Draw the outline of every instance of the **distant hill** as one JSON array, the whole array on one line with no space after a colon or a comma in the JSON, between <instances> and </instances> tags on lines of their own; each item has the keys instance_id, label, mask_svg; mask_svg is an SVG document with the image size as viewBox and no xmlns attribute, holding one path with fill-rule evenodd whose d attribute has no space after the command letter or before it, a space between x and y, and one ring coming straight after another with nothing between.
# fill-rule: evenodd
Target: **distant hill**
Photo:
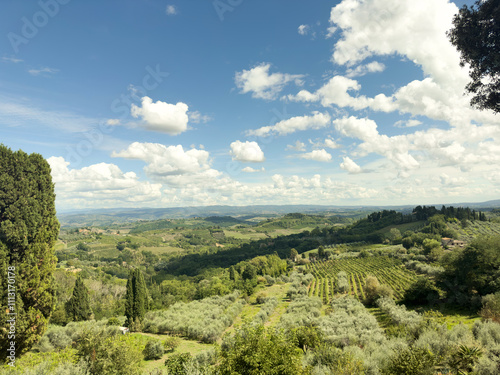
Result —
<instances>
[{"instance_id":1,"label":"distant hill","mask_svg":"<svg viewBox=\"0 0 500 375\"><path fill-rule=\"evenodd\" d=\"M157 208L122 208L64 211L59 212L57 216L63 227L80 226L98 226L129 223L143 220L147 221L167 219L202 217L230 217L234 220L250 221L254 218L259 218L257 221L280 216L291 213L316 214L344 216L354 218L358 218L375 211L392 210L404 213L410 212L415 205L385 206L345 206L323 205L264 205L242 206L229 206L217 205L215 206ZM446 204L446 206L467 207L485 210L500 207L500 199L479 203L466 203ZM430 204L439 208L442 204Z\"/></svg>"}]
</instances>

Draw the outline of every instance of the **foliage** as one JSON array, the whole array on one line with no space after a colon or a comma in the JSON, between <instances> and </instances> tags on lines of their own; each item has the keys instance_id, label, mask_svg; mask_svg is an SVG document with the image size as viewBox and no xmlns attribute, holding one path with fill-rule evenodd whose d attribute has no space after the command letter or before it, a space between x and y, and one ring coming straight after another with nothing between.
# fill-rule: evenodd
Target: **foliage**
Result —
<instances>
[{"instance_id":1,"label":"foliage","mask_svg":"<svg viewBox=\"0 0 500 375\"><path fill-rule=\"evenodd\" d=\"M319 320L319 326L325 338L325 341L341 348L351 345L357 345L364 346L371 342L375 342L380 344L384 342L385 338L374 316L370 314L363 304L351 297L346 296L333 299L332 304L332 312Z\"/></svg>"},{"instance_id":2,"label":"foliage","mask_svg":"<svg viewBox=\"0 0 500 375\"><path fill-rule=\"evenodd\" d=\"M165 351L170 352L174 351L179 345L181 341L179 337L173 336L168 336L164 339L163 344Z\"/></svg>"},{"instance_id":3,"label":"foliage","mask_svg":"<svg viewBox=\"0 0 500 375\"><path fill-rule=\"evenodd\" d=\"M452 295L458 291L460 291L467 296L463 299L463 303L468 303L473 295L483 296L500 291L500 236L494 236L490 237L479 237L463 250L454 253L444 257L442 261L445 271L439 278L441 285L448 290L448 294Z\"/></svg>"},{"instance_id":4,"label":"foliage","mask_svg":"<svg viewBox=\"0 0 500 375\"><path fill-rule=\"evenodd\" d=\"M287 338L283 333L270 330L265 330L263 326L252 326L246 325L236 331L234 335L225 337L223 344L221 345L220 362L218 368L221 375L245 374L288 375L296 375L305 374L305 370L301 367L301 351L297 348L295 343Z\"/></svg>"},{"instance_id":5,"label":"foliage","mask_svg":"<svg viewBox=\"0 0 500 375\"><path fill-rule=\"evenodd\" d=\"M500 48L498 41L500 37L500 6L497 0L477 0L474 7L463 6L453 20L453 27L448 34L450 40L461 54L460 66L469 65L470 69L469 74L472 80L466 87L467 91L474 94L470 104L480 109L490 109L496 112L500 112L500 63L498 59Z\"/></svg>"},{"instance_id":6,"label":"foliage","mask_svg":"<svg viewBox=\"0 0 500 375\"><path fill-rule=\"evenodd\" d=\"M149 305L147 288L146 287L142 273L139 269L131 270L127 284L127 291L125 297L125 314L127 318L126 324L129 328L132 324L137 331L138 329L136 321L141 323L145 315Z\"/></svg>"},{"instance_id":7,"label":"foliage","mask_svg":"<svg viewBox=\"0 0 500 375\"><path fill-rule=\"evenodd\" d=\"M215 342L222 334L227 327L231 325L235 318L240 313L244 303L238 299L239 293L235 292L223 297L217 296L211 297L198 301L194 301L187 303L180 302L173 305L167 310L152 311L147 314L142 325L145 332L160 333L181 334L193 339L200 340L207 343Z\"/></svg>"},{"instance_id":8,"label":"foliage","mask_svg":"<svg viewBox=\"0 0 500 375\"><path fill-rule=\"evenodd\" d=\"M450 366L454 373L459 375L469 373L474 370L474 366L482 355L483 353L481 349L477 347L470 347L463 345L459 345L452 354L448 362Z\"/></svg>"},{"instance_id":9,"label":"foliage","mask_svg":"<svg viewBox=\"0 0 500 375\"><path fill-rule=\"evenodd\" d=\"M147 360L160 359L163 355L165 351L163 344L160 340L156 339L152 339L147 342L143 351L144 359Z\"/></svg>"},{"instance_id":10,"label":"foliage","mask_svg":"<svg viewBox=\"0 0 500 375\"><path fill-rule=\"evenodd\" d=\"M435 282L427 277L420 276L406 291L403 298L403 303L410 305L421 305L432 304L436 302L439 298L440 294L440 290L436 287Z\"/></svg>"},{"instance_id":11,"label":"foliage","mask_svg":"<svg viewBox=\"0 0 500 375\"><path fill-rule=\"evenodd\" d=\"M140 350L132 346L128 337L115 334L110 334L106 331L102 329L91 329L83 333L78 343L78 356L88 363L89 367L89 373L99 375L131 375L140 374L140 365L141 355Z\"/></svg>"},{"instance_id":12,"label":"foliage","mask_svg":"<svg viewBox=\"0 0 500 375\"><path fill-rule=\"evenodd\" d=\"M191 353L177 353L179 354L174 354L168 357L165 361L165 365L167 369L167 373L170 375L185 375L185 367L192 359Z\"/></svg>"},{"instance_id":13,"label":"foliage","mask_svg":"<svg viewBox=\"0 0 500 375\"><path fill-rule=\"evenodd\" d=\"M82 279L79 276L76 280L72 295L72 297L66 302L65 307L66 313L69 318L74 321L78 321L87 320L91 318L92 314L92 310L90 306L90 299L88 290L85 285Z\"/></svg>"},{"instance_id":14,"label":"foliage","mask_svg":"<svg viewBox=\"0 0 500 375\"><path fill-rule=\"evenodd\" d=\"M319 372L327 374L346 375L364 375L365 371L362 360L355 357L352 353L343 351L330 345L323 344L316 347L306 358L306 363L313 368L313 373Z\"/></svg>"},{"instance_id":15,"label":"foliage","mask_svg":"<svg viewBox=\"0 0 500 375\"><path fill-rule=\"evenodd\" d=\"M13 318L5 313L16 313L15 332L16 352L17 357L29 350L41 337L47 326L50 315L53 310L55 302L52 276L55 269L56 261L54 254L54 246L59 230L59 224L56 217L54 186L52 182L50 166L40 154L27 154L22 151L13 152L7 147L0 145L0 311L0 327L8 327L7 319ZM2 328L0 332L0 361L5 360L12 336L9 330Z\"/></svg>"},{"instance_id":16,"label":"foliage","mask_svg":"<svg viewBox=\"0 0 500 375\"><path fill-rule=\"evenodd\" d=\"M436 363L436 358L430 350L423 348L410 347L398 353L392 357L389 365L381 372L386 375L399 375L403 374L408 375L431 375L435 372L433 368Z\"/></svg>"},{"instance_id":17,"label":"foliage","mask_svg":"<svg viewBox=\"0 0 500 375\"><path fill-rule=\"evenodd\" d=\"M500 292L496 292L495 294L491 294L487 295L482 298L482 308L478 314L484 319L490 319L499 323L500 323Z\"/></svg>"}]
</instances>

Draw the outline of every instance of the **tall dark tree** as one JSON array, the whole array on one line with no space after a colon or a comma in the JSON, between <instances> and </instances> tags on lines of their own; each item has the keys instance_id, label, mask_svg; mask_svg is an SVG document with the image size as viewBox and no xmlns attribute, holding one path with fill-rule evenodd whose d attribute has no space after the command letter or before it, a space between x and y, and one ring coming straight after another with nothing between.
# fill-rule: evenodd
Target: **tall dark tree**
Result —
<instances>
[{"instance_id":1,"label":"tall dark tree","mask_svg":"<svg viewBox=\"0 0 500 375\"><path fill-rule=\"evenodd\" d=\"M89 320L92 315L92 310L90 304L90 298L88 290L84 284L83 280L79 276L76 280L72 296L66 303L65 307L67 315L70 319L74 321L78 321Z\"/></svg>"},{"instance_id":2,"label":"tall dark tree","mask_svg":"<svg viewBox=\"0 0 500 375\"><path fill-rule=\"evenodd\" d=\"M0 312L0 359L5 359L11 342L15 343L16 357L27 351L38 341L45 331L55 302L53 282L52 278L56 263L54 252L54 245L59 232L59 224L56 217L54 186L52 182L50 165L40 154L27 154L22 151L15 152L0 144ZM15 316L15 325L11 323Z\"/></svg>"},{"instance_id":3,"label":"tall dark tree","mask_svg":"<svg viewBox=\"0 0 500 375\"><path fill-rule=\"evenodd\" d=\"M465 89L474 95L470 104L480 109L490 109L498 113L500 112L500 0L478 0L473 7L463 6L453 20L453 27L448 33L449 39L461 54L460 66L469 64L470 68L469 74L472 80Z\"/></svg>"},{"instance_id":4,"label":"tall dark tree","mask_svg":"<svg viewBox=\"0 0 500 375\"><path fill-rule=\"evenodd\" d=\"M146 312L149 308L148 293L142 272L138 269L134 269L130 274L127 282L125 300L126 298L125 305L126 325L129 327L137 322L136 321L142 322Z\"/></svg>"}]
</instances>

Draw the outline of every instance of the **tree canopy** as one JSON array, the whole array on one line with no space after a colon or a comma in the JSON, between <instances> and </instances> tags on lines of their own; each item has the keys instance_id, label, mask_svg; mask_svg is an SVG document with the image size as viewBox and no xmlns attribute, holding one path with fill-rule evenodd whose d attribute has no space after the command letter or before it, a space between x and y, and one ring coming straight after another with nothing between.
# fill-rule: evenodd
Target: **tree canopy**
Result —
<instances>
[{"instance_id":1,"label":"tree canopy","mask_svg":"<svg viewBox=\"0 0 500 375\"><path fill-rule=\"evenodd\" d=\"M7 319L12 317L4 312L15 314L15 339L8 337L10 332L5 329L0 330L0 359L6 359L8 345L14 340L16 346L16 355L26 352L44 333L55 302L53 282L53 274L56 263L54 252L54 245L59 232L59 224L56 216L54 187L48 162L39 154L28 154L22 151L15 152L0 144L0 302L2 314L0 314L0 327L7 327Z\"/></svg>"},{"instance_id":2,"label":"tree canopy","mask_svg":"<svg viewBox=\"0 0 500 375\"><path fill-rule=\"evenodd\" d=\"M76 280L72 296L66 303L65 307L67 315L74 321L78 321L87 320L91 318L92 314L92 310L90 304L90 298L88 290L84 284L83 280L79 276Z\"/></svg>"},{"instance_id":3,"label":"tree canopy","mask_svg":"<svg viewBox=\"0 0 500 375\"><path fill-rule=\"evenodd\" d=\"M478 0L473 7L463 6L453 20L453 27L448 33L449 39L461 54L460 66L470 65L469 74L472 80L466 87L466 90L474 95L470 104L480 109L489 109L500 113L500 2L496 0Z\"/></svg>"}]
</instances>

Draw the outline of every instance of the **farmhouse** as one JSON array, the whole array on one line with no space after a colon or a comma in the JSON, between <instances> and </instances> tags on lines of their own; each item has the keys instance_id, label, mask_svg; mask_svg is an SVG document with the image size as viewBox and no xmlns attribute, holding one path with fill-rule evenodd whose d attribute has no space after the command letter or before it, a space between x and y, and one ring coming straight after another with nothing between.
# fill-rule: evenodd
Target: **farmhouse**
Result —
<instances>
[{"instance_id":1,"label":"farmhouse","mask_svg":"<svg viewBox=\"0 0 500 375\"><path fill-rule=\"evenodd\" d=\"M455 240L451 238L444 237L443 239L442 237L441 243L443 247L463 247L465 246L465 242L463 241Z\"/></svg>"}]
</instances>

